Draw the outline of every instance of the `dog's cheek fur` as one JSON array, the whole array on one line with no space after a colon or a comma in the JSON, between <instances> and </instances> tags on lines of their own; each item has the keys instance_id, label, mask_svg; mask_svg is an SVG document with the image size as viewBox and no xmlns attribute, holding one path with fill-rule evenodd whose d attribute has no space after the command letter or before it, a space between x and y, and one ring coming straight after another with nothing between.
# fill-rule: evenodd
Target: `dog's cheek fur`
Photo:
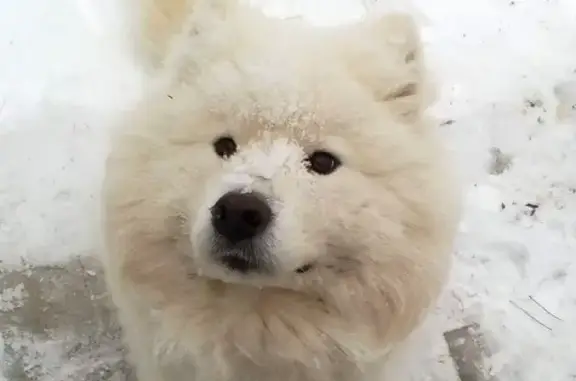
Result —
<instances>
[{"instance_id":1,"label":"dog's cheek fur","mask_svg":"<svg viewBox=\"0 0 576 381\"><path fill-rule=\"evenodd\" d=\"M152 292L158 300L174 298L178 300L189 292L187 268L184 264L189 260L190 244L186 228L189 223L189 212L195 205L188 200L201 200L204 196L204 188L196 184L205 184L211 174L220 170L220 159L213 153L209 137L201 135L195 139L182 141L181 136L173 131L179 129L170 116L175 111L166 105L165 100L150 99L123 118L124 129L115 137L107 163L107 173L104 186L104 210L106 221L105 229L108 248L105 263L112 278L111 284L130 282ZM186 122L203 124L204 120L197 118Z\"/></svg>"},{"instance_id":2,"label":"dog's cheek fur","mask_svg":"<svg viewBox=\"0 0 576 381\"><path fill-rule=\"evenodd\" d=\"M370 324L383 330L389 327L393 336L402 334L401 325L409 329L415 318L407 315L419 315L435 297L445 279L445 275L449 268L449 249L455 224L455 210L457 206L449 196L452 192L452 185L447 181L444 166L438 159L440 151L427 136L425 144L418 144L419 134L410 138L411 143L394 152L356 149L351 167L344 166L332 175L319 180L315 191L321 195L313 209L316 213L304 221L309 232L326 238L330 248L327 258L319 258L320 268L325 261L328 267L322 274L322 289L342 308L353 314L366 308L378 309L382 315ZM361 140L350 137L349 141L353 146L362 147ZM400 142L401 131L393 141ZM399 320L390 325L391 317ZM358 316L370 316L359 312Z\"/></svg>"}]
</instances>

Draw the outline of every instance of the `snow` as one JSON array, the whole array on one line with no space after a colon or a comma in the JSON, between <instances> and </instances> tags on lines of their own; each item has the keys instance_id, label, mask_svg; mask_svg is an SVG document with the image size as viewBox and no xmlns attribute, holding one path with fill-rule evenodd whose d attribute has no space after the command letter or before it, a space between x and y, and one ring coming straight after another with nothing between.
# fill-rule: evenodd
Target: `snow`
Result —
<instances>
[{"instance_id":1,"label":"snow","mask_svg":"<svg viewBox=\"0 0 576 381\"><path fill-rule=\"evenodd\" d=\"M408 379L457 381L441 332L478 321L493 352L489 365L500 381L569 381L576 377L576 273L576 108L576 2L572 0L408 0L381 1L378 7L410 9L422 24L430 65L440 87L439 99L433 110L442 123L441 131L459 166L466 191L466 209L457 240L451 282L428 325L428 345L416 345ZM19 264L23 258L36 264L56 263L97 251L98 191L106 149L106 135L115 113L129 104L138 92L141 76L122 53L122 46L114 34L120 24L111 0L56 0L56 4L33 0L7 0L0 2L0 218L0 259L6 266ZM266 5L273 15L305 14L313 21L324 26L362 16L360 0L339 1L331 0L253 0ZM2 308L16 307L23 288L15 286L2 292ZM37 345L36 352L43 351L47 343Z\"/></svg>"},{"instance_id":2,"label":"snow","mask_svg":"<svg viewBox=\"0 0 576 381\"><path fill-rule=\"evenodd\" d=\"M92 228L98 220L87 220L86 215L96 215L98 208L96 201L105 151L106 131L115 110L126 104L136 92L138 75L117 52L117 46L106 42L105 36L90 29L75 3L60 0L60 6L34 0L3 1L0 7L0 88L0 212L0 259L5 262L19 263L22 257L33 261L59 261L72 255L83 254L93 250L95 242Z\"/></svg>"}]
</instances>

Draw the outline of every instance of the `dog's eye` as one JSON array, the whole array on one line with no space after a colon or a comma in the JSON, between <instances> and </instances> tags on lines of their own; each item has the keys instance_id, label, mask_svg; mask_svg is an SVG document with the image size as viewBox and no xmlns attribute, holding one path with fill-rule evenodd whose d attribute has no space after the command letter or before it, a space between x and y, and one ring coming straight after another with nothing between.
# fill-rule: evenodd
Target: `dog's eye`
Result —
<instances>
[{"instance_id":1,"label":"dog's eye","mask_svg":"<svg viewBox=\"0 0 576 381\"><path fill-rule=\"evenodd\" d=\"M225 136L219 138L213 142L213 146L215 151L217 155L223 158L226 158L235 154L237 150L237 144L231 137Z\"/></svg>"},{"instance_id":2,"label":"dog's eye","mask_svg":"<svg viewBox=\"0 0 576 381\"><path fill-rule=\"evenodd\" d=\"M330 153L325 151L316 151L307 157L305 164L309 170L318 174L325 175L331 174L333 172L341 165L341 161L336 157Z\"/></svg>"}]
</instances>

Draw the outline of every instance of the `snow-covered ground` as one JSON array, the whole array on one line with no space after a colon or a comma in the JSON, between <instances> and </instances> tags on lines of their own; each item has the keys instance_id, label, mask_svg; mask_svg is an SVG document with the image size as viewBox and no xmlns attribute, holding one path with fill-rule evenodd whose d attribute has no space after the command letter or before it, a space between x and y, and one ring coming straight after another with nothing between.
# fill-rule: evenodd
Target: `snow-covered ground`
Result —
<instances>
[{"instance_id":1,"label":"snow-covered ground","mask_svg":"<svg viewBox=\"0 0 576 381\"><path fill-rule=\"evenodd\" d=\"M442 91L434 110L446 140L453 152L467 187L466 210L455 250L455 264L451 283L429 326L429 344L416 349L413 380L457 381L441 333L473 321L481 324L492 353L489 365L500 381L576 381L576 252L576 31L576 0L380 0L381 7L410 9L422 24L430 64ZM60 262L97 252L98 193L106 147L106 134L116 111L126 107L138 92L141 77L122 53L121 40L114 34L122 19L114 12L114 0L2 0L0 6L0 259L6 269L20 264L23 259L38 266ZM359 0L257 0L276 14L303 13L318 23L327 24L362 14ZM0 313L17 307L22 292L17 287L1 290ZM49 364L45 356L37 363L44 367L61 368L61 359ZM59 379L48 371L44 373L42 380ZM4 354L0 344L0 371Z\"/></svg>"}]
</instances>

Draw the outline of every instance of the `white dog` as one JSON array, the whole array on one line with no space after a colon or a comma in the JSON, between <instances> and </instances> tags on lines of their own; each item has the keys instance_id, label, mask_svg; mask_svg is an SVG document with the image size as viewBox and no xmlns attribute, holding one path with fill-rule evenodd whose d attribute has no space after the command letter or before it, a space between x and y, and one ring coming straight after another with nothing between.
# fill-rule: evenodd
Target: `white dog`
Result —
<instances>
[{"instance_id":1,"label":"white dog","mask_svg":"<svg viewBox=\"0 0 576 381\"><path fill-rule=\"evenodd\" d=\"M162 80L127 117L112 145L105 184L105 219L108 250L104 259L110 291L118 308L125 335L140 381L346 381L377 380L389 353L417 326L442 289L450 264L450 252L458 216L458 198L433 127L422 114L427 102L423 60L416 27L408 16L393 14L333 28L315 28L297 20L269 19L257 10L231 0L142 0L138 46L142 57L161 71Z\"/></svg>"}]
</instances>

